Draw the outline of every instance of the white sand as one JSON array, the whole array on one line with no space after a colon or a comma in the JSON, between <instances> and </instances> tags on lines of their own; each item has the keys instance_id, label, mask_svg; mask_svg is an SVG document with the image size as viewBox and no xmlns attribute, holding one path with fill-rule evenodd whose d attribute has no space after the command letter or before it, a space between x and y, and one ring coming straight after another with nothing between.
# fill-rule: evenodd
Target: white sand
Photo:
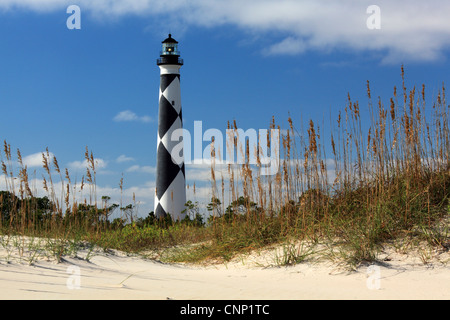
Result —
<instances>
[{"instance_id":1,"label":"white sand","mask_svg":"<svg viewBox=\"0 0 450 320\"><path fill-rule=\"evenodd\" d=\"M311 299L450 299L450 265L436 260L427 265L407 255L391 255L389 261L382 265L360 267L357 271L350 272L339 270L331 264L306 262L292 267L274 267L266 268L254 266L251 259L273 259L273 256L258 255L237 260L233 263L204 267L185 266L164 264L134 256L130 257L119 253L111 254L97 253L88 261L67 257L60 264L42 257L30 267L23 258L19 259L15 254L6 254L4 249L0 249L0 299L184 299L194 300L199 299L249 299L253 300L266 299L274 300ZM448 253L444 253L444 258L448 260Z\"/></svg>"}]
</instances>

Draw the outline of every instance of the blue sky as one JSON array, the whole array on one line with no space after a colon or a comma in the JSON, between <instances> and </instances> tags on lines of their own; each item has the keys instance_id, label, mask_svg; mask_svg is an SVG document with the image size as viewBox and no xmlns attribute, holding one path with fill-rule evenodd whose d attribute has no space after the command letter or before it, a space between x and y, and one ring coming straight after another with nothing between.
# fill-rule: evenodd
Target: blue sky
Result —
<instances>
[{"instance_id":1,"label":"blue sky","mask_svg":"<svg viewBox=\"0 0 450 320\"><path fill-rule=\"evenodd\" d=\"M162 42L170 31L177 41L185 64L181 70L181 89L185 129L192 130L194 121L203 121L203 129L216 128L225 131L227 122L235 119L240 128L267 128L273 115L283 127L289 115L299 127L311 119L318 123L335 116L345 106L348 93L366 107L366 81L370 79L373 95L380 96L387 105L394 85L401 87L400 66L405 65L408 86L426 84L429 101L436 96L443 82L449 83L450 7L449 1L372 1L358 0L332 1L200 0L196 1L112 0L87 1L41 0L0 0L0 139L8 142L13 150L19 149L27 161L29 172L36 170L36 188L40 189L40 155L47 147L56 157L61 167L68 167L72 180L80 181L85 172L83 160L86 145L98 160L97 184L98 196L109 195L118 203L120 196L118 187L122 174L124 179L123 203L130 203L133 192L139 205L139 214L144 216L153 208L158 108L159 70L156 64ZM81 8L81 30L69 30L65 24L70 15L65 10L73 3ZM187 171L188 183L208 187L206 180L208 169L192 166ZM380 6L381 29L368 29L366 22L371 15L365 11L372 3ZM207 197L199 191L198 200Z\"/></svg>"}]
</instances>

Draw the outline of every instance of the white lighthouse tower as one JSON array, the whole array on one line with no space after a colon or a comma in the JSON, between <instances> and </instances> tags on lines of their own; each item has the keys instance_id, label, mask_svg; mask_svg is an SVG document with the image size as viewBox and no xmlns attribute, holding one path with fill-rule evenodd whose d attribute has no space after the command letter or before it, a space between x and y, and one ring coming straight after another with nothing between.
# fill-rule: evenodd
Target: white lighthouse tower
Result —
<instances>
[{"instance_id":1,"label":"white lighthouse tower","mask_svg":"<svg viewBox=\"0 0 450 320\"><path fill-rule=\"evenodd\" d=\"M155 214L157 218L165 217L168 213L175 220L182 220L186 214L181 212L185 209L186 198L185 179L185 167L182 152L184 151L179 149L180 141L172 141L171 137L173 132L178 129L182 129L182 114L180 88L180 69L183 64L178 48L178 42L170 36L162 42L162 50L157 63L160 69L159 115L158 126L157 149L156 185L155 198ZM174 158L172 152L177 145L177 154Z\"/></svg>"}]
</instances>

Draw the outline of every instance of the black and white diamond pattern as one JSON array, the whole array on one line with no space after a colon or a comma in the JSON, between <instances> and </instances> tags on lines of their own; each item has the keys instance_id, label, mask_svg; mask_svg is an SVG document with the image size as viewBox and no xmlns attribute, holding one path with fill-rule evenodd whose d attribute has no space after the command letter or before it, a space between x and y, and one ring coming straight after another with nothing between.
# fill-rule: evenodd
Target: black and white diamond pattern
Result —
<instances>
[{"instance_id":1,"label":"black and white diamond pattern","mask_svg":"<svg viewBox=\"0 0 450 320\"><path fill-rule=\"evenodd\" d=\"M171 153L174 147L180 143L180 141L171 141L171 136L175 129L182 129L181 95L180 97L180 74L167 74L162 72L161 77L159 107L158 136L157 143L157 162L156 181L155 204L155 215L158 217L164 217L169 213L174 220L183 219L185 215L181 212L185 209L186 198L185 183L185 170L184 161L177 163L172 157Z\"/></svg>"}]
</instances>

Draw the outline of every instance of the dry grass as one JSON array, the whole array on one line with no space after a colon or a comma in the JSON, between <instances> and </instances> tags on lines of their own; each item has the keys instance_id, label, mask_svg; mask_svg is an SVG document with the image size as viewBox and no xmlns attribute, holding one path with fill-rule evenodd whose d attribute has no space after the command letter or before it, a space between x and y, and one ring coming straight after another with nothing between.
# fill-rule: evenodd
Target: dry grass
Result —
<instances>
[{"instance_id":1,"label":"dry grass","mask_svg":"<svg viewBox=\"0 0 450 320\"><path fill-rule=\"evenodd\" d=\"M285 253L277 258L281 265L300 262L310 252L299 250L291 244L303 241L322 244L329 248L328 256L344 258L351 266L377 259L383 244L398 239L423 241L435 249L448 250L450 246L448 224L450 188L450 150L449 121L450 107L446 101L445 86L441 88L435 100L431 104L426 102L425 87L406 89L403 66L401 72L402 87L400 94L395 87L387 109L380 98L375 99L367 81L367 108L361 109L358 101L353 101L349 93L347 103L334 122L330 122L328 133L312 119L305 130L297 126L292 119L288 118L288 128L281 137L280 170L273 176L262 176L259 156L260 144L252 151L248 145L237 145L236 141L233 149L245 154L247 161L240 165L228 165L228 177L217 177L215 167L216 149L212 149L211 183L212 199L209 208L212 215L205 227L199 220L174 223L169 220L155 221L152 216L140 221L134 221L128 207L123 209L124 216L118 226L110 221L109 216L113 206L98 206L95 161L93 154L86 149L85 156L88 166L80 184L72 182L67 169L61 170L55 157L51 156L48 150L42 154L44 171L43 186L48 195L45 199L36 197L18 149L19 176L14 180L11 148L5 141L1 161L2 172L6 180L7 192L0 193L0 229L3 235L34 235L57 239L64 245L76 239L122 250L137 252L151 249L160 254L168 248L182 248L162 256L171 261L228 261L238 254L281 243ZM81 193L87 188L89 202L78 203L74 194ZM61 190L56 197L53 169L59 176ZM273 117L268 129L280 128ZM227 126L238 134L236 120ZM268 138L267 148L274 153L276 149ZM253 154L257 160L256 165L249 162ZM202 243L186 250L184 245ZM191 203L191 211L197 208ZM123 180L119 183L122 191Z\"/></svg>"},{"instance_id":2,"label":"dry grass","mask_svg":"<svg viewBox=\"0 0 450 320\"><path fill-rule=\"evenodd\" d=\"M282 137L281 168L275 176L261 176L258 164L229 165L228 172L230 206L214 219L211 227L213 240L209 246L201 248L202 258L209 249L211 258L221 257L226 260L238 252L244 252L276 243L290 244L291 239L309 241L327 241L340 247L342 254L351 265L376 260L383 243L396 238L415 237L443 250L448 250L450 241L447 227L437 233L436 228L450 212L449 200L450 194L450 161L449 110L443 85L431 107L426 101L424 84L419 93L416 88L406 89L403 66L401 70L402 93L399 98L396 87L386 109L381 98L373 101L369 80L367 84L368 108L362 111L358 101L352 101L349 94L347 104L335 123L330 125L330 133L326 136L322 129L311 119L305 132L295 127L293 119L288 119L289 128ZM248 144L233 149L245 149L246 159L251 159ZM216 179L212 173L212 187L216 190ZM278 127L273 118L268 128ZM222 203L225 198L222 179ZM235 120L232 127L238 128Z\"/></svg>"}]
</instances>

